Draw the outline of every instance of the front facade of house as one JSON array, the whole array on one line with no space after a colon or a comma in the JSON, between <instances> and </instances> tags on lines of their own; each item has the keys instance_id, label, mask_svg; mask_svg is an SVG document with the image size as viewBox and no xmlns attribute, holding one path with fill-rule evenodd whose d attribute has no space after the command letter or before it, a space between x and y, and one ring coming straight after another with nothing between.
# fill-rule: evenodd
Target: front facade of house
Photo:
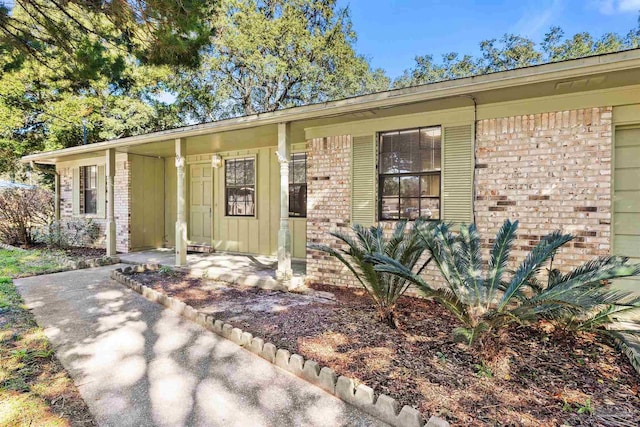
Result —
<instances>
[{"instance_id":1,"label":"front facade of house","mask_svg":"<svg viewBox=\"0 0 640 427\"><path fill-rule=\"evenodd\" d=\"M640 262L640 51L634 50L365 96L337 101L28 156L23 160L57 165L60 219L85 218L100 223L105 233L105 244L123 252L160 247L176 247L178 263L187 245L204 245L222 251L279 256L279 271L286 275L290 257L306 259L308 280L348 285L353 281L336 260L305 248L308 243L337 244L326 233L358 224L381 224L390 229L397 219L422 217L477 224L486 248L506 217L521 221L515 255L522 258L544 235L559 228L577 238L563 250L555 265L572 268L595 256L611 254L629 256ZM640 286L630 280L620 285L633 288Z\"/></svg>"}]
</instances>

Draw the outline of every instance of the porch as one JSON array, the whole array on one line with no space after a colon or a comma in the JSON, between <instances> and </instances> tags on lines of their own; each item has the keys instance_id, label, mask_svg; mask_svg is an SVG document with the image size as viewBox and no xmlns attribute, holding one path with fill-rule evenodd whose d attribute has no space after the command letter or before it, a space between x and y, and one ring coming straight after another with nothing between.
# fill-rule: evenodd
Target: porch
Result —
<instances>
[{"instance_id":1,"label":"porch","mask_svg":"<svg viewBox=\"0 0 640 427\"><path fill-rule=\"evenodd\" d=\"M294 289L303 285L306 268L306 260L292 260L292 268L293 274L288 283L280 280L276 277L278 265L277 257L218 252L214 253L188 253L186 257L186 264L178 267L189 271L192 277L201 277L246 286L252 286L267 289L278 289L284 287L288 289ZM133 264L157 264L176 267L175 250L171 249L156 249L134 252L119 255L122 262Z\"/></svg>"}]
</instances>

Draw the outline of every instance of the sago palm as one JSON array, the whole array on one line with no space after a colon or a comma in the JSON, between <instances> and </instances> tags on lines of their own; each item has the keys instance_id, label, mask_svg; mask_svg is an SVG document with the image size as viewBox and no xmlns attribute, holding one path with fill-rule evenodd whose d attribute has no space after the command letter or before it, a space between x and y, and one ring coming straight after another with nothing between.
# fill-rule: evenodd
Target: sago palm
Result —
<instances>
[{"instance_id":1,"label":"sago palm","mask_svg":"<svg viewBox=\"0 0 640 427\"><path fill-rule=\"evenodd\" d=\"M633 297L632 293L612 289L606 284L612 279L640 274L640 265L629 265L626 257L601 257L587 263L564 275L550 267L547 280L541 281L537 278L542 268L553 259L560 247L572 240L572 235L554 232L544 237L525 258L513 272L508 271L511 248L516 237L518 222L507 220L500 229L492 246L485 270L481 253L480 238L475 225L462 226L458 234L452 232L450 224L442 223L422 224L417 231L421 243L431 254L443 278L446 285L440 288L430 285L420 276L397 260L382 254L371 254L367 259L375 264L375 271L396 275L413 283L426 295L441 303L463 323L464 327L457 329L456 333L462 334L470 344L483 333L500 328L512 322L523 322L543 318L547 318L576 329L594 329L611 322L613 314L640 308L640 298Z\"/></svg>"},{"instance_id":2,"label":"sago palm","mask_svg":"<svg viewBox=\"0 0 640 427\"><path fill-rule=\"evenodd\" d=\"M333 256L345 265L354 275L358 281L377 306L380 319L395 329L398 323L395 311L397 302L411 284L409 280L397 275L376 271L373 264L367 260L372 255L379 254L402 265L406 270L419 276L431 259L422 260L422 256L425 250L417 231L424 224L425 220L419 219L414 222L413 227L407 227L407 221L399 221L390 236L386 236L381 226L372 226L368 228L358 225L352 227L352 235L339 232L328 233L340 240L347 248L338 250L324 245L309 245L310 249L322 251Z\"/></svg>"}]
</instances>

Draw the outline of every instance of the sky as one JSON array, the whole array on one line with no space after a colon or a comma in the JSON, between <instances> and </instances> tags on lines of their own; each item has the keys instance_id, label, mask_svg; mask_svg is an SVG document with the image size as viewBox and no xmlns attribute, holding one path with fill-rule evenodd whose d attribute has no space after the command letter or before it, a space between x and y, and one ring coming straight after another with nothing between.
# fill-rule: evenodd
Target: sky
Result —
<instances>
[{"instance_id":1,"label":"sky","mask_svg":"<svg viewBox=\"0 0 640 427\"><path fill-rule=\"evenodd\" d=\"M610 32L626 33L637 26L640 7L640 0L490 0L482 1L460 0L338 0L340 5L349 7L354 28L358 36L357 51L367 57L375 68L384 68L390 77L398 77L404 70L413 66L415 55L433 54L437 60L442 54L454 51L463 54L479 55L479 41L500 37L505 33L513 33L525 36L539 43L551 26L561 26L568 36L585 31L597 36Z\"/></svg>"}]
</instances>

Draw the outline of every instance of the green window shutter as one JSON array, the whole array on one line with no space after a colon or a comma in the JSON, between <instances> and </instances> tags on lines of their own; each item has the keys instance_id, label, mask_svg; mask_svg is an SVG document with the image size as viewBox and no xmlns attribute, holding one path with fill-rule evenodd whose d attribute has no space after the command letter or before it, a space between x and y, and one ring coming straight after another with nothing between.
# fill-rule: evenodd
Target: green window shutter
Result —
<instances>
[{"instance_id":1,"label":"green window shutter","mask_svg":"<svg viewBox=\"0 0 640 427\"><path fill-rule=\"evenodd\" d=\"M101 218L105 218L105 206L106 198L105 196L106 188L105 181L106 183L105 169L105 165L97 166L97 216Z\"/></svg>"},{"instance_id":2,"label":"green window shutter","mask_svg":"<svg viewBox=\"0 0 640 427\"><path fill-rule=\"evenodd\" d=\"M375 175L376 177L375 150L376 145L372 134L368 136L361 136L352 138L351 175L351 220L352 224L358 224L366 226L372 225L375 221Z\"/></svg>"},{"instance_id":3,"label":"green window shutter","mask_svg":"<svg viewBox=\"0 0 640 427\"><path fill-rule=\"evenodd\" d=\"M80 184L80 170L77 166L72 169L72 212L73 216L80 216L80 195L81 191Z\"/></svg>"},{"instance_id":4,"label":"green window shutter","mask_svg":"<svg viewBox=\"0 0 640 427\"><path fill-rule=\"evenodd\" d=\"M443 127L443 168L442 173L443 183L442 206L442 219L448 221L469 223L473 221L473 189L474 157L473 124L468 125Z\"/></svg>"}]
</instances>

